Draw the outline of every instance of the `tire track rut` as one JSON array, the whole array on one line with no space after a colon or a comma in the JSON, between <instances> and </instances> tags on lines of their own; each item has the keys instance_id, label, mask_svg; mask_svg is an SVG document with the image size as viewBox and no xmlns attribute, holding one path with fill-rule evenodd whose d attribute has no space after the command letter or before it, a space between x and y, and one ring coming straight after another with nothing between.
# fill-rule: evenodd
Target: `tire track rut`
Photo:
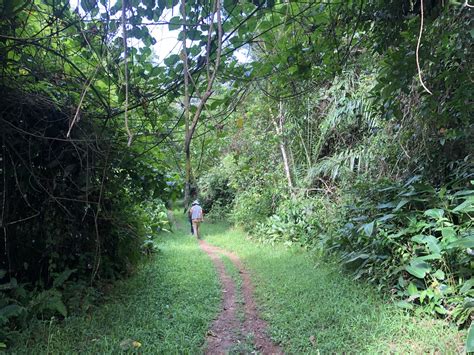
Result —
<instances>
[{"instance_id":1,"label":"tire track rut","mask_svg":"<svg viewBox=\"0 0 474 355\"><path fill-rule=\"evenodd\" d=\"M244 267L239 257L235 254L215 246L209 244L202 240L199 240L199 244L202 250L207 253L213 262L218 272L222 285L223 298L222 309L218 317L213 323L208 333L207 342L206 354L226 354L235 346L245 343L246 339L253 339L253 348L257 351L263 354L283 354L283 351L271 341L266 332L267 326L266 322L259 317L257 307L253 297L253 286L249 274ZM242 292L244 304L244 312L245 318L243 322L238 321L236 314L238 309L236 293L237 293L235 282L226 270L220 255L226 255L238 270L242 280Z\"/></svg>"}]
</instances>

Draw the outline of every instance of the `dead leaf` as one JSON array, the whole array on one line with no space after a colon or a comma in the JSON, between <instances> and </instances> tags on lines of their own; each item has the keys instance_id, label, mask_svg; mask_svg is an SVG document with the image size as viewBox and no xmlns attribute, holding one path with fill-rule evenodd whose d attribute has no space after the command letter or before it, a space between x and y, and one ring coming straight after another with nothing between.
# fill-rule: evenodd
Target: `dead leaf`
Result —
<instances>
[{"instance_id":1,"label":"dead leaf","mask_svg":"<svg viewBox=\"0 0 474 355\"><path fill-rule=\"evenodd\" d=\"M135 348L139 348L143 345L141 343L137 341L133 341L132 344L133 347Z\"/></svg>"},{"instance_id":2,"label":"dead leaf","mask_svg":"<svg viewBox=\"0 0 474 355\"><path fill-rule=\"evenodd\" d=\"M212 330L208 330L207 335L208 336L217 337L217 336Z\"/></svg>"},{"instance_id":3,"label":"dead leaf","mask_svg":"<svg viewBox=\"0 0 474 355\"><path fill-rule=\"evenodd\" d=\"M309 340L312 345L312 346L316 346L316 339L314 335L311 335L309 338Z\"/></svg>"}]
</instances>

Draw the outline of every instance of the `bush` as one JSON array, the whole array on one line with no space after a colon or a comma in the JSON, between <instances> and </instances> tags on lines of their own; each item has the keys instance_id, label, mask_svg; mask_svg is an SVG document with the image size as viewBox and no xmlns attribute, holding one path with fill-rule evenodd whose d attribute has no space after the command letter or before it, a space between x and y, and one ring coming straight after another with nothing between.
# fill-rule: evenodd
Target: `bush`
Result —
<instances>
[{"instance_id":1,"label":"bush","mask_svg":"<svg viewBox=\"0 0 474 355\"><path fill-rule=\"evenodd\" d=\"M317 248L321 249L327 239L334 233L336 217L336 212L333 206L333 202L326 197L322 196L311 198L293 198L283 201L278 207L275 213L264 221L258 224L253 236L259 240L266 243L284 242L287 245L295 243L306 248Z\"/></svg>"},{"instance_id":2,"label":"bush","mask_svg":"<svg viewBox=\"0 0 474 355\"><path fill-rule=\"evenodd\" d=\"M137 207L152 196L167 198L176 190L170 185L167 177L156 169L156 164L144 160L124 159L123 152L127 151L129 159L140 153L139 146L127 149L119 126L109 125L96 140L97 129L103 125L91 112L83 111L84 122L72 132L70 140L64 138L70 123L69 107L59 94L55 102L39 94L32 94L0 86L4 110L0 126L0 142L3 147L0 152L1 170L0 194L3 200L1 217L4 239L0 246L0 269L0 284L0 342L11 329L19 329L31 319L54 316L64 317L68 311L82 309L86 298L93 302L91 286L97 286L106 280L111 281L131 272L140 259L144 240L164 226L162 203L145 202L145 207ZM57 280L71 270L75 270L59 285Z\"/></svg>"},{"instance_id":3,"label":"bush","mask_svg":"<svg viewBox=\"0 0 474 355\"><path fill-rule=\"evenodd\" d=\"M279 199L280 199L279 195L275 194L272 190L255 187L239 193L236 197L230 218L231 221L241 226L248 231L252 230L256 227L258 223L263 221L268 217L274 213Z\"/></svg>"},{"instance_id":4,"label":"bush","mask_svg":"<svg viewBox=\"0 0 474 355\"><path fill-rule=\"evenodd\" d=\"M426 182L419 176L414 176L402 183L386 181L380 182L376 186L363 182L356 184L351 194L353 203L347 206L348 221L327 244L329 249L341 255L343 262L354 271L356 279L363 278L375 283L382 289L388 290L403 300L399 302L400 307L409 308L419 304L417 311L451 317L461 324L468 322L474 308L474 279L472 279L472 269L474 261L474 236L472 232L473 222L471 215L474 210L474 196L473 181L469 182L473 175L464 173L450 179L453 183L436 188Z\"/></svg>"},{"instance_id":5,"label":"bush","mask_svg":"<svg viewBox=\"0 0 474 355\"><path fill-rule=\"evenodd\" d=\"M225 219L227 215L230 211L235 197L235 190L230 183L230 177L232 176L234 168L231 157L230 156L223 159L222 163L208 172L199 180L199 196L203 209L206 213L207 217L213 219Z\"/></svg>"}]
</instances>

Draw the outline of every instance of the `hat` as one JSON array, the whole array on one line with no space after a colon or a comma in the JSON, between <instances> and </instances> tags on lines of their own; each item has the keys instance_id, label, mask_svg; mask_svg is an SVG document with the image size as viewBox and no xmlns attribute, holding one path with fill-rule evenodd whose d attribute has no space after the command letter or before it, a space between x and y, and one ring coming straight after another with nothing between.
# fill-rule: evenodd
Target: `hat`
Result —
<instances>
[{"instance_id":1,"label":"hat","mask_svg":"<svg viewBox=\"0 0 474 355\"><path fill-rule=\"evenodd\" d=\"M197 200L196 200L192 202L192 205L199 205L199 201Z\"/></svg>"}]
</instances>

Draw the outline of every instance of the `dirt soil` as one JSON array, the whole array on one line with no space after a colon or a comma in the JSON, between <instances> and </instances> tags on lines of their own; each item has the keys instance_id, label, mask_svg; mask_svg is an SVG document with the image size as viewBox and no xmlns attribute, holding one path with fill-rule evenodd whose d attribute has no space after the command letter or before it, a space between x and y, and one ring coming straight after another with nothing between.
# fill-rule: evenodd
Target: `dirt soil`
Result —
<instances>
[{"instance_id":1,"label":"dirt soil","mask_svg":"<svg viewBox=\"0 0 474 355\"><path fill-rule=\"evenodd\" d=\"M238 256L225 250L209 244L202 240L199 240L199 244L202 250L208 254L213 262L218 272L222 285L223 299L221 312L218 317L213 323L208 333L206 354L226 354L234 346L245 343L246 339L253 339L253 346L256 351L263 354L283 354L283 351L271 341L266 332L267 324L259 316L256 304L253 297L253 286L249 275ZM236 298L236 286L232 277L228 274L219 255L224 255L228 257L238 270L242 279L242 292L244 303L244 312L245 318L243 322L239 321L236 316L238 306Z\"/></svg>"}]
</instances>

